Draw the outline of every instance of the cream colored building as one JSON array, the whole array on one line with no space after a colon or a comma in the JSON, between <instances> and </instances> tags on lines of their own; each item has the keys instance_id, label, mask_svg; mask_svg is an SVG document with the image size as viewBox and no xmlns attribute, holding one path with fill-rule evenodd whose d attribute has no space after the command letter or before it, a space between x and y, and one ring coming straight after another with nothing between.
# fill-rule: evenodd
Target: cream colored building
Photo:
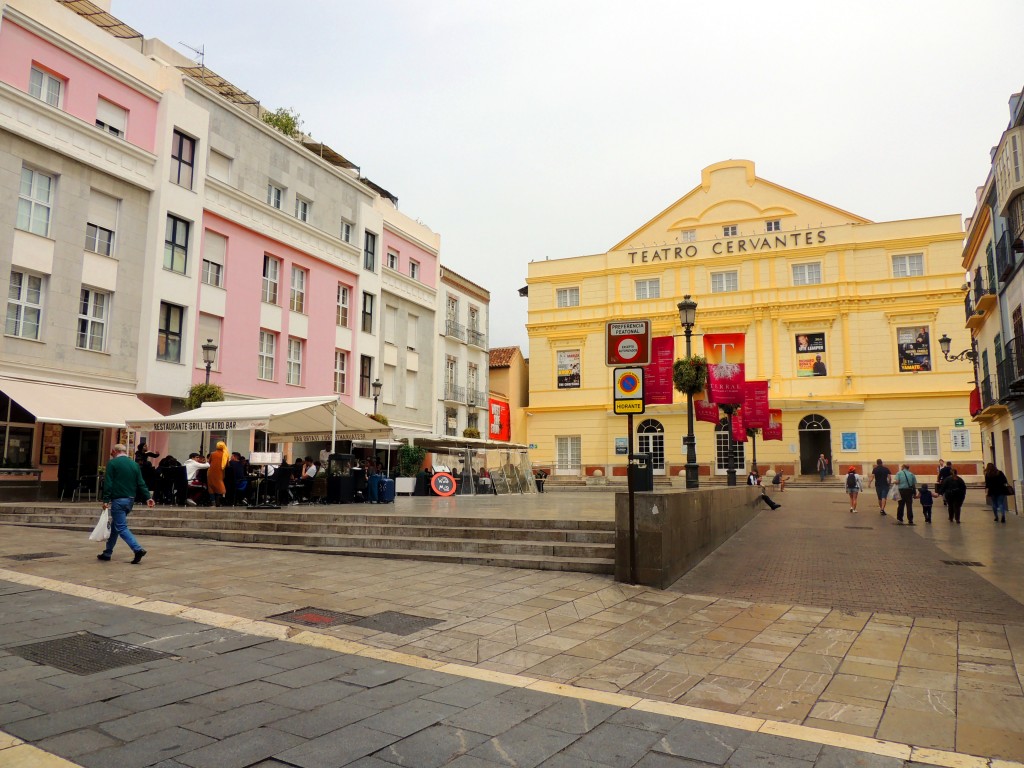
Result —
<instances>
[{"instance_id":1,"label":"cream colored building","mask_svg":"<svg viewBox=\"0 0 1024 768\"><path fill-rule=\"evenodd\" d=\"M606 366L606 321L650 318L654 337L674 336L675 359L686 352L676 304L688 293L698 304L692 349L703 352L702 333L745 333L747 380L768 380L771 407L782 410L784 441L756 442L758 467L814 475L818 454L826 453L836 473L852 465L866 473L878 457L891 466L906 462L924 479L933 478L939 458L951 460L972 476L981 457L979 432L969 413L972 367L968 361L945 362L937 340L945 332L964 344L963 234L959 215L876 223L756 176L751 161L731 160L704 168L699 185L603 254L533 262L529 266L530 401L526 426L534 465L552 467L557 475L624 475L627 417L612 415L612 370ZM681 475L685 459L682 441L687 429L685 396L675 392L672 404L648 406L635 420L634 450L654 453L655 475ZM696 422L697 458L702 476L725 474L727 440L723 425ZM748 440L739 469L750 466L752 444Z\"/></svg>"}]
</instances>

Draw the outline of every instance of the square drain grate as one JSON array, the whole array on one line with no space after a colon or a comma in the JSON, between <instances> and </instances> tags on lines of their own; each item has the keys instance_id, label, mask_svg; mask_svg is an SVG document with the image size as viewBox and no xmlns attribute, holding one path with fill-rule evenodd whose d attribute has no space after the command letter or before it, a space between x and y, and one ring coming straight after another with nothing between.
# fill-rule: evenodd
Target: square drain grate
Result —
<instances>
[{"instance_id":1,"label":"square drain grate","mask_svg":"<svg viewBox=\"0 0 1024 768\"><path fill-rule=\"evenodd\" d=\"M164 658L172 658L171 654L160 652L86 632L82 632L63 638L4 649L29 661L63 670L78 675L86 675L120 667L146 663Z\"/></svg>"},{"instance_id":2,"label":"square drain grate","mask_svg":"<svg viewBox=\"0 0 1024 768\"><path fill-rule=\"evenodd\" d=\"M43 552L38 553L28 553L4 556L7 559L18 561L26 561L64 556L67 553Z\"/></svg>"},{"instance_id":3,"label":"square drain grate","mask_svg":"<svg viewBox=\"0 0 1024 768\"><path fill-rule=\"evenodd\" d=\"M351 623L351 626L355 626L401 636L411 635L422 630L443 622L443 620L405 614L392 611L387 611L366 617Z\"/></svg>"},{"instance_id":4,"label":"square drain grate","mask_svg":"<svg viewBox=\"0 0 1024 768\"><path fill-rule=\"evenodd\" d=\"M362 618L362 616L311 607L306 607L297 610L270 616L268 618L290 623L298 624L311 627L332 627L350 624Z\"/></svg>"},{"instance_id":5,"label":"square drain grate","mask_svg":"<svg viewBox=\"0 0 1024 768\"><path fill-rule=\"evenodd\" d=\"M942 560L944 564L956 566L985 567L984 563L976 561L956 560Z\"/></svg>"}]
</instances>

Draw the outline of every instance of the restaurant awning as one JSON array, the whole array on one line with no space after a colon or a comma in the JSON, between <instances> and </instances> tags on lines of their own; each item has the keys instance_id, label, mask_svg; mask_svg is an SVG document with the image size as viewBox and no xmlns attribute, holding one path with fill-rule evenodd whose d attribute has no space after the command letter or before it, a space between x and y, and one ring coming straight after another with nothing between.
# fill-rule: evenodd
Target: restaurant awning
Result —
<instances>
[{"instance_id":1,"label":"restaurant awning","mask_svg":"<svg viewBox=\"0 0 1024 768\"><path fill-rule=\"evenodd\" d=\"M98 428L125 428L127 420L160 418L161 414L143 402L133 393L121 392L70 385L47 383L0 377L0 390L35 417L36 422Z\"/></svg>"},{"instance_id":2,"label":"restaurant awning","mask_svg":"<svg viewBox=\"0 0 1024 768\"><path fill-rule=\"evenodd\" d=\"M131 430L146 432L188 432L259 429L267 432L273 442L313 442L337 440L388 438L392 433L391 429L347 406L337 396L239 400L204 403L200 408L164 417L149 419L130 419L127 425Z\"/></svg>"}]
</instances>

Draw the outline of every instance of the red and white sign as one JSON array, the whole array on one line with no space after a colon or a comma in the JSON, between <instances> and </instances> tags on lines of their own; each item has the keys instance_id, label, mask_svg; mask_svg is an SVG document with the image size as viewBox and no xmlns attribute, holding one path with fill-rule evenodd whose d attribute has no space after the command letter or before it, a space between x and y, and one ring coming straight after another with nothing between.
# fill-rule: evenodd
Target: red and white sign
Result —
<instances>
[{"instance_id":1,"label":"red and white sign","mask_svg":"<svg viewBox=\"0 0 1024 768\"><path fill-rule=\"evenodd\" d=\"M606 323L606 365L610 367L625 366L647 366L651 361L651 320L635 320L633 321L611 321Z\"/></svg>"}]
</instances>

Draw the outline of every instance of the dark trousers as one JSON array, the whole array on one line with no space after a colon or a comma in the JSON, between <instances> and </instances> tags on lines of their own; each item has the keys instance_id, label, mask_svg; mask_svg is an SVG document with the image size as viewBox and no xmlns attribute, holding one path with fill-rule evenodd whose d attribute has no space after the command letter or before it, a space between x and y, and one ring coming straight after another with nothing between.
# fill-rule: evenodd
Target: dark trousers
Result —
<instances>
[{"instance_id":1,"label":"dark trousers","mask_svg":"<svg viewBox=\"0 0 1024 768\"><path fill-rule=\"evenodd\" d=\"M763 490L759 498L767 504L773 510L782 505L780 505L774 502Z\"/></svg>"},{"instance_id":2,"label":"dark trousers","mask_svg":"<svg viewBox=\"0 0 1024 768\"><path fill-rule=\"evenodd\" d=\"M899 489L899 500L897 510L897 521L903 521L904 515L904 509L906 509L907 523L913 522L913 505L914 489Z\"/></svg>"},{"instance_id":3,"label":"dark trousers","mask_svg":"<svg viewBox=\"0 0 1024 768\"><path fill-rule=\"evenodd\" d=\"M950 521L960 522L961 508L963 502L949 498L946 499L948 513Z\"/></svg>"}]
</instances>

